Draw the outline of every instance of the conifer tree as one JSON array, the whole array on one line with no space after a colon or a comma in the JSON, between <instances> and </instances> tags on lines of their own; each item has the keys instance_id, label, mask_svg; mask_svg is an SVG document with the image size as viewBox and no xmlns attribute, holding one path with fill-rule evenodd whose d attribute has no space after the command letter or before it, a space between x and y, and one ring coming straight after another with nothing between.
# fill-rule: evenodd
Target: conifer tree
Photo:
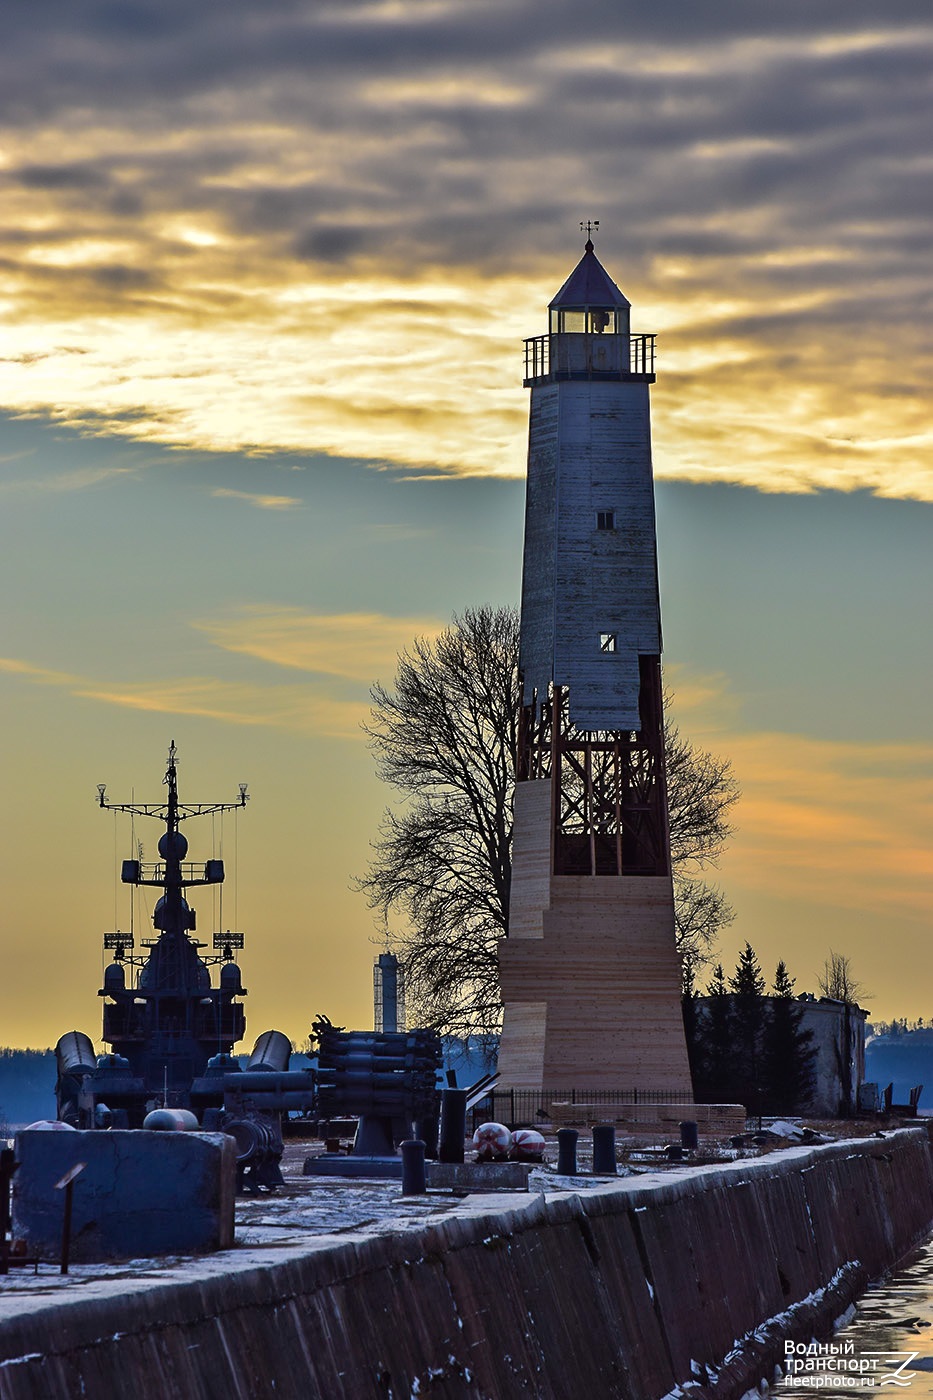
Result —
<instances>
[{"instance_id":1,"label":"conifer tree","mask_svg":"<svg viewBox=\"0 0 933 1400\"><path fill-rule=\"evenodd\" d=\"M697 1004L697 996L694 972L686 959L683 966L682 1012L684 1028L691 1078L695 1093L699 1092L703 1081L704 1065L702 1030Z\"/></svg>"},{"instance_id":2,"label":"conifer tree","mask_svg":"<svg viewBox=\"0 0 933 1400\"><path fill-rule=\"evenodd\" d=\"M732 1015L731 998L722 965L717 964L707 989L708 999L705 1014L697 1019L694 1050L691 1059L691 1067L696 1063L698 1070L693 1084L701 1102L733 1102L734 1080L732 1045Z\"/></svg>"},{"instance_id":3,"label":"conifer tree","mask_svg":"<svg viewBox=\"0 0 933 1400\"><path fill-rule=\"evenodd\" d=\"M734 1080L738 1102L744 1103L750 1114L762 1112L762 1056L765 1008L764 998L765 982L758 958L747 941L737 961L735 972L729 982L732 998L732 1040Z\"/></svg>"},{"instance_id":4,"label":"conifer tree","mask_svg":"<svg viewBox=\"0 0 933 1400\"><path fill-rule=\"evenodd\" d=\"M801 1030L803 1010L794 998L795 981L789 976L785 963L780 960L776 969L763 1040L763 1081L766 1106L771 1113L782 1114L799 1112L812 1091L816 1051L812 1048L813 1032Z\"/></svg>"}]
</instances>

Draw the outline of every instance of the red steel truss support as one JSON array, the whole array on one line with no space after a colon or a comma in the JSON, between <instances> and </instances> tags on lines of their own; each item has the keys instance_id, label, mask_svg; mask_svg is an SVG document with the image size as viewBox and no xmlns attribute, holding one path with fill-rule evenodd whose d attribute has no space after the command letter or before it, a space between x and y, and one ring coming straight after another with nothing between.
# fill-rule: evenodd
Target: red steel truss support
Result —
<instances>
[{"instance_id":1,"label":"red steel truss support","mask_svg":"<svg viewBox=\"0 0 933 1400\"><path fill-rule=\"evenodd\" d=\"M552 870L555 875L593 875L662 876L671 873L665 773L660 661L656 655L640 657L639 731L579 731L570 722L567 690L557 685L546 699L524 707L519 724L518 781L552 778Z\"/></svg>"}]
</instances>

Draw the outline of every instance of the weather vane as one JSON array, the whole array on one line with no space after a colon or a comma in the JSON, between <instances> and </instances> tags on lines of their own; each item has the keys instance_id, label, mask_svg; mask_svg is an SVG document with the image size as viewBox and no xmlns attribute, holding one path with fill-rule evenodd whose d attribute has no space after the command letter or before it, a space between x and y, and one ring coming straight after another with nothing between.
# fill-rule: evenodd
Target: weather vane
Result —
<instances>
[{"instance_id":1,"label":"weather vane","mask_svg":"<svg viewBox=\"0 0 933 1400\"><path fill-rule=\"evenodd\" d=\"M580 230L586 232L588 240L591 240L592 233L599 229L599 220L592 221L590 220L580 222Z\"/></svg>"}]
</instances>

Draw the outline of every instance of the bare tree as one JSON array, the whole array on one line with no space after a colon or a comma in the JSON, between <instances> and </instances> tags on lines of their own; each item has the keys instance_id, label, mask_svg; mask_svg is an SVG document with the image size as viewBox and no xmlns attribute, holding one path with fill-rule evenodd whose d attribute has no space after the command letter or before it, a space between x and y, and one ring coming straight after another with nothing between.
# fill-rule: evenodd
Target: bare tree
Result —
<instances>
[{"instance_id":1,"label":"bare tree","mask_svg":"<svg viewBox=\"0 0 933 1400\"><path fill-rule=\"evenodd\" d=\"M853 976L849 957L830 950L829 957L825 960L823 972L818 979L818 986L824 996L849 1004L857 1004L860 997L870 996L863 984Z\"/></svg>"},{"instance_id":2,"label":"bare tree","mask_svg":"<svg viewBox=\"0 0 933 1400\"><path fill-rule=\"evenodd\" d=\"M665 690L665 752L672 865L675 897L675 921L678 949L681 956L684 990L689 993L699 970L708 963L719 931L734 920L734 912L719 887L702 878L702 871L717 864L720 854L733 829L728 814L740 795L728 762L684 740L676 724L670 720L671 695Z\"/></svg>"},{"instance_id":3,"label":"bare tree","mask_svg":"<svg viewBox=\"0 0 933 1400\"><path fill-rule=\"evenodd\" d=\"M725 842L733 831L727 815L740 794L727 761L698 748L682 737L677 726L670 718L671 695L665 692L665 761L667 781L672 863L676 869L699 868L716 864Z\"/></svg>"},{"instance_id":4,"label":"bare tree","mask_svg":"<svg viewBox=\"0 0 933 1400\"><path fill-rule=\"evenodd\" d=\"M405 804L385 812L370 867L357 884L388 924L390 915L402 916L391 940L406 969L408 1003L420 1021L456 1034L496 1033L501 1019L497 956L497 942L507 936L511 869L512 799L520 692L518 673L519 619L514 608L468 609L434 640L419 639L400 656L393 688L374 685L372 719L366 728L381 777L405 795ZM699 878L699 870L715 862L731 830L727 814L739 794L727 762L694 748L671 726L666 740L678 943L691 975L706 961L718 930L733 917L722 893Z\"/></svg>"},{"instance_id":5,"label":"bare tree","mask_svg":"<svg viewBox=\"0 0 933 1400\"><path fill-rule=\"evenodd\" d=\"M719 930L731 923L734 918L734 911L720 888L674 867L673 876L675 926L677 945L681 960L683 990L686 995L693 994L697 976L711 958Z\"/></svg>"},{"instance_id":6,"label":"bare tree","mask_svg":"<svg viewBox=\"0 0 933 1400\"><path fill-rule=\"evenodd\" d=\"M818 986L823 995L843 1003L842 1019L835 1037L833 1048L840 1084L839 1114L846 1116L855 1111L857 1098L856 1069L860 1061L859 1042L862 1033L853 1016L852 1008L858 1005L858 999L869 995L862 983L853 976L850 957L831 950L818 981Z\"/></svg>"},{"instance_id":7,"label":"bare tree","mask_svg":"<svg viewBox=\"0 0 933 1400\"><path fill-rule=\"evenodd\" d=\"M517 671L518 621L512 609L469 609L433 641L418 639L399 659L393 690L374 686L372 721L367 728L380 776L410 799L400 810L387 809L369 870L359 885L387 920L393 910L405 918L392 940L405 967L408 1003L420 1020L460 1034L495 1030L500 1015L496 946L507 933L511 864L511 798L519 703Z\"/></svg>"}]
</instances>

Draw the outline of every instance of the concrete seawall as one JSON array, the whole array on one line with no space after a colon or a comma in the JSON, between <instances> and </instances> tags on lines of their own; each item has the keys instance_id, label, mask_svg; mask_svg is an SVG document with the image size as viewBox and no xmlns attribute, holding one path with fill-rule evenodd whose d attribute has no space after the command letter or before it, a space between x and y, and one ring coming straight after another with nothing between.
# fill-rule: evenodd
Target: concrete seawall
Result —
<instances>
[{"instance_id":1,"label":"concrete seawall","mask_svg":"<svg viewBox=\"0 0 933 1400\"><path fill-rule=\"evenodd\" d=\"M290 1400L408 1400L412 1396L451 1400L605 1400L658 1400L684 1381L699 1381L692 1396L737 1397L782 1357L784 1337L805 1341L821 1336L870 1278L879 1275L927 1233L933 1221L933 1159L926 1129L919 1127L887 1136L777 1154L759 1160L622 1180L575 1194L471 1198L429 1227L304 1240L258 1264L234 1251L187 1263L183 1270L102 1290L86 1284L36 1304L24 1299L0 1321L0 1400L165 1400L253 1400L266 1396Z\"/></svg>"}]
</instances>

